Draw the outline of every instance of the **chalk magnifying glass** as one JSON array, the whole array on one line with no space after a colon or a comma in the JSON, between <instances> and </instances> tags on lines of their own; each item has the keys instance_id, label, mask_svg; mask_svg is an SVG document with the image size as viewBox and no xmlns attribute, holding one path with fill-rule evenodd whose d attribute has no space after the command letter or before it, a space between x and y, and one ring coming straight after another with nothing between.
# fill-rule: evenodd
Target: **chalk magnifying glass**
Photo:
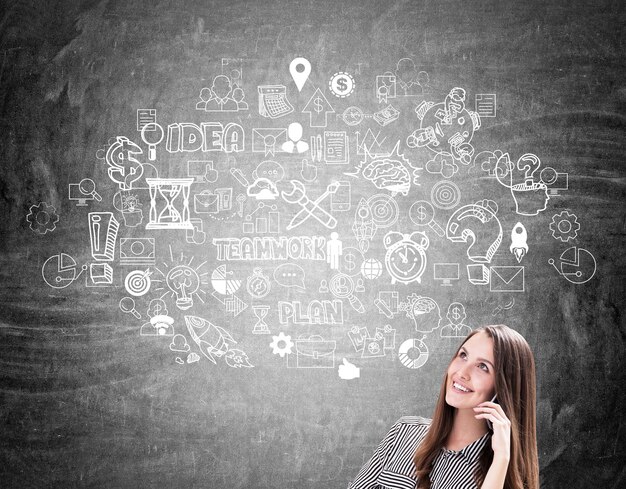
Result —
<instances>
[{"instance_id":1,"label":"chalk magnifying glass","mask_svg":"<svg viewBox=\"0 0 626 489\"><path fill-rule=\"evenodd\" d=\"M418 226L429 226L438 236L443 237L445 233L439 224L435 222L434 217L435 212L433 206L430 202L422 200L414 202L410 208L409 213L409 217L414 224Z\"/></svg>"},{"instance_id":2,"label":"chalk magnifying glass","mask_svg":"<svg viewBox=\"0 0 626 489\"><path fill-rule=\"evenodd\" d=\"M79 189L82 194L91 196L98 202L102 201L101 195L96 192L95 187L95 182L89 178L85 178L80 181L79 185Z\"/></svg>"},{"instance_id":3,"label":"chalk magnifying glass","mask_svg":"<svg viewBox=\"0 0 626 489\"><path fill-rule=\"evenodd\" d=\"M119 305L121 311L128 314L133 314L137 319L141 319L140 313L136 310L135 305L135 301L131 297L125 296L120 300Z\"/></svg>"},{"instance_id":4,"label":"chalk magnifying glass","mask_svg":"<svg viewBox=\"0 0 626 489\"><path fill-rule=\"evenodd\" d=\"M155 122L152 122L145 124L141 131L141 137L145 144L147 144L149 149L148 153L148 157L150 161L156 161L156 146L161 143L164 137L164 131L161 125Z\"/></svg>"},{"instance_id":5,"label":"chalk magnifying glass","mask_svg":"<svg viewBox=\"0 0 626 489\"><path fill-rule=\"evenodd\" d=\"M337 272L331 279L329 283L329 289L334 296L340 299L348 299L350 304L354 310L360 313L364 313L365 311L363 304L354 294L355 286L354 282L351 277L341 272Z\"/></svg>"}]
</instances>

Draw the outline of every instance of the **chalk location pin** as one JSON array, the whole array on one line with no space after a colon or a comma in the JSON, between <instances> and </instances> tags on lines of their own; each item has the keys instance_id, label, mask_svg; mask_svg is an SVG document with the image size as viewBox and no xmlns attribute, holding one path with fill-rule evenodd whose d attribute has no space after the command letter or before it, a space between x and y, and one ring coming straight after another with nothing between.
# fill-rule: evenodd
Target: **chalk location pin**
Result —
<instances>
[{"instance_id":1,"label":"chalk location pin","mask_svg":"<svg viewBox=\"0 0 626 489\"><path fill-rule=\"evenodd\" d=\"M511 234L511 239L510 252L513 253L519 263L528 251L527 238L527 232L525 228L522 223L518 222L513 228Z\"/></svg>"},{"instance_id":2,"label":"chalk location pin","mask_svg":"<svg viewBox=\"0 0 626 489\"><path fill-rule=\"evenodd\" d=\"M309 76L311 71L311 66L310 62L306 58L298 57L293 60L290 64L290 72L295 83L299 91L301 91Z\"/></svg>"}]
</instances>

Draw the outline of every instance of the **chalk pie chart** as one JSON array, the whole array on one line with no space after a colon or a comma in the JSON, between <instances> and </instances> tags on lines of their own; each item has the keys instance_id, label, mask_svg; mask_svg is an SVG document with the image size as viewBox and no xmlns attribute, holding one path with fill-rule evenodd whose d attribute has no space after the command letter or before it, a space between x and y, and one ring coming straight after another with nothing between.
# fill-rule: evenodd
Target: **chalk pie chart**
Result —
<instances>
[{"instance_id":1,"label":"chalk pie chart","mask_svg":"<svg viewBox=\"0 0 626 489\"><path fill-rule=\"evenodd\" d=\"M413 338L405 341L400 345L398 352L398 357L401 363L407 368L416 369L424 365L428 359L429 354L427 346L422 340Z\"/></svg>"},{"instance_id":2,"label":"chalk pie chart","mask_svg":"<svg viewBox=\"0 0 626 489\"><path fill-rule=\"evenodd\" d=\"M77 279L80 273L77 273L78 266L73 258L69 255L65 253L59 253L61 254L52 256L45 261L42 267L42 276L44 280L50 287L58 289L67 287ZM87 267L83 265L82 270L84 271Z\"/></svg>"},{"instance_id":3,"label":"chalk pie chart","mask_svg":"<svg viewBox=\"0 0 626 489\"><path fill-rule=\"evenodd\" d=\"M227 272L225 266L221 265L212 272L211 279L211 283L214 289L219 293L223 295L232 295L238 290L241 285L242 281L229 278L229 275L232 275L232 272Z\"/></svg>"}]
</instances>

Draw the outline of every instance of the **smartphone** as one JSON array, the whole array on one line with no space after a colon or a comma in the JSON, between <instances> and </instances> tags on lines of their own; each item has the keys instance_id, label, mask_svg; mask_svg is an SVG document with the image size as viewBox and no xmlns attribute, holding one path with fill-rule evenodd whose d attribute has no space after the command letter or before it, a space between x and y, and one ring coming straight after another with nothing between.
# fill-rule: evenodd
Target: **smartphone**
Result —
<instances>
[{"instance_id":1,"label":"smartphone","mask_svg":"<svg viewBox=\"0 0 626 489\"><path fill-rule=\"evenodd\" d=\"M493 426L491 421L487 419L486 421L489 429L491 431L493 431ZM493 402L497 403L497 398L495 394L494 396L490 402Z\"/></svg>"},{"instance_id":2,"label":"smartphone","mask_svg":"<svg viewBox=\"0 0 626 489\"><path fill-rule=\"evenodd\" d=\"M331 209L334 211L348 211L351 206L351 183L348 181L338 181L339 185L336 192L331 195Z\"/></svg>"}]
</instances>

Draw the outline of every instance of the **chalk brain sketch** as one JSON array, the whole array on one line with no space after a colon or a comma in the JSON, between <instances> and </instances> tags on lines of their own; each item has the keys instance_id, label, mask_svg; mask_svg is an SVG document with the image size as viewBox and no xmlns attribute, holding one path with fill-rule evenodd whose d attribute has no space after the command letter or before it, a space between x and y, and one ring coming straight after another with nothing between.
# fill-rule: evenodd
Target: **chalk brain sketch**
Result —
<instances>
[{"instance_id":1,"label":"chalk brain sketch","mask_svg":"<svg viewBox=\"0 0 626 489\"><path fill-rule=\"evenodd\" d=\"M433 351L432 338L464 337L474 324L466 309L466 293L490 296L494 317L508 310L535 284L538 266L558 280L580 287L593 279L598 269L594 251L579 238L585 225L578 210L552 206L564 192L576 192L562 169L545 166L531 148L485 148L478 135L502 113L498 95L440 80L409 57L391 61L380 73L321 66L297 57L263 83L254 83L247 60L228 60L234 71L217 64L186 95L185 120L171 120L168 111L144 106L128 107L131 132L109 135L92 159L103 179L77 174L67 194L88 227L83 249L60 249L42 262L42 282L61 294L78 287L109 288L119 306L119 320L134 327L143 342L159 342L180 368L229 366L243 371L261 365L292 369L335 369L342 380L354 379L395 357L397 368L419 372ZM33 202L25 218L35 241L67 225L50 202ZM532 260L540 242L551 243L550 260Z\"/></svg>"}]
</instances>

